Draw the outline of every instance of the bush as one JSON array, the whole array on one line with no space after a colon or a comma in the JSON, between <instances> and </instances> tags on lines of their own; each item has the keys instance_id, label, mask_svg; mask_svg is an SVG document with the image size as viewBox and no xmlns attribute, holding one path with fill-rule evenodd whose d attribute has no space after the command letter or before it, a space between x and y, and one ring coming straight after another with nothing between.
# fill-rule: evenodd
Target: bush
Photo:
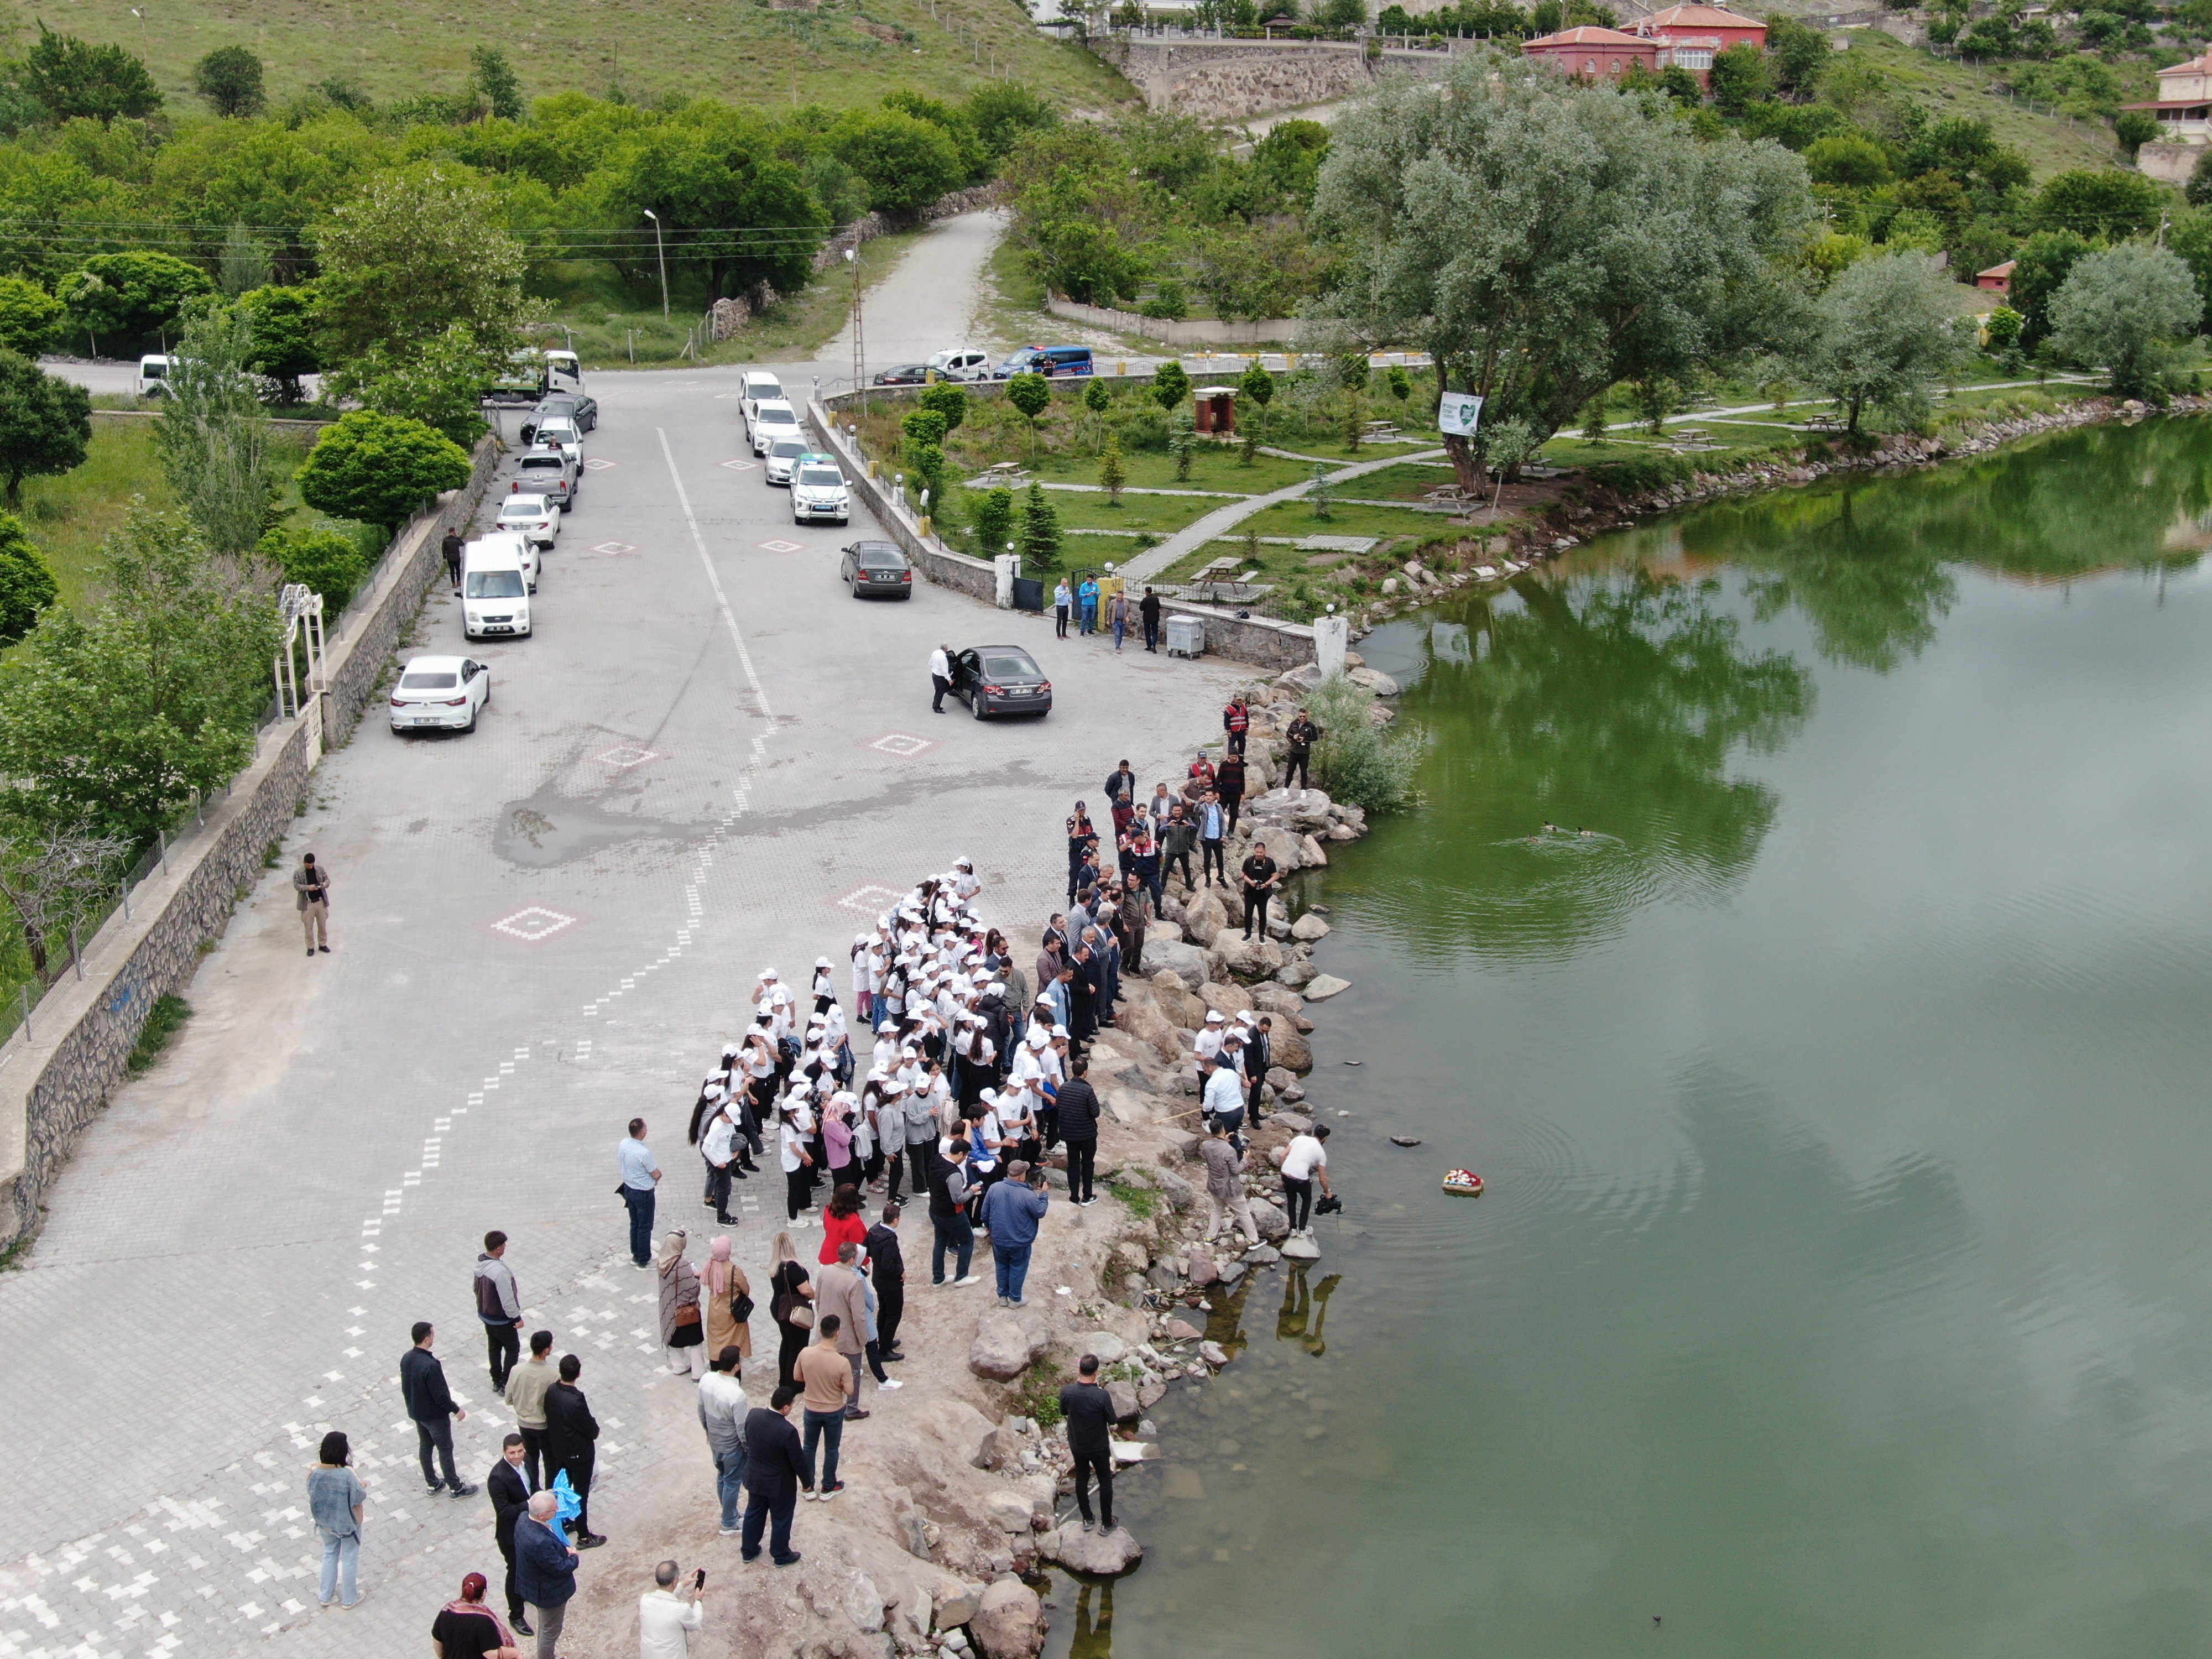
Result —
<instances>
[{"instance_id":1,"label":"bush","mask_svg":"<svg viewBox=\"0 0 2212 1659\"><path fill-rule=\"evenodd\" d=\"M371 562L353 537L333 527L319 526L307 530L271 530L262 538L257 550L261 558L280 568L286 581L301 583L323 597L327 614L334 616L349 602Z\"/></svg>"},{"instance_id":2,"label":"bush","mask_svg":"<svg viewBox=\"0 0 2212 1659\"><path fill-rule=\"evenodd\" d=\"M1322 786L1331 797L1375 812L1403 810L1415 800L1414 778L1419 758L1420 740L1408 733L1388 738L1370 718L1376 694L1340 675L1332 676L1308 695L1304 705L1326 733L1313 754L1313 767Z\"/></svg>"},{"instance_id":3,"label":"bush","mask_svg":"<svg viewBox=\"0 0 2212 1659\"><path fill-rule=\"evenodd\" d=\"M0 645L11 644L25 636L36 623L40 616L58 596L58 584L46 559L13 514L0 512Z\"/></svg>"},{"instance_id":4,"label":"bush","mask_svg":"<svg viewBox=\"0 0 2212 1659\"><path fill-rule=\"evenodd\" d=\"M402 524L425 500L466 483L472 470L468 451L417 421L356 410L327 428L298 472L303 500L320 511L393 529Z\"/></svg>"},{"instance_id":5,"label":"bush","mask_svg":"<svg viewBox=\"0 0 2212 1659\"><path fill-rule=\"evenodd\" d=\"M1673 456L1642 455L1594 464L1586 470L1590 483L1624 495L1641 495L1677 483L1687 483L1695 471L1685 458Z\"/></svg>"}]
</instances>

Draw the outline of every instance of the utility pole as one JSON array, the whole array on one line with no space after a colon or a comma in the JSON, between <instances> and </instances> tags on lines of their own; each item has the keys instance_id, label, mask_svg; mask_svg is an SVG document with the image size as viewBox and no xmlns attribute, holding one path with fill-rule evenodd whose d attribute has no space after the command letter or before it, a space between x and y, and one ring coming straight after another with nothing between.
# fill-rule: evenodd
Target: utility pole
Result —
<instances>
[{"instance_id":1,"label":"utility pole","mask_svg":"<svg viewBox=\"0 0 2212 1659\"><path fill-rule=\"evenodd\" d=\"M856 246L845 249L844 257L853 271L852 321L853 340L853 380L862 398L864 416L867 411L863 319L863 295Z\"/></svg>"},{"instance_id":2,"label":"utility pole","mask_svg":"<svg viewBox=\"0 0 2212 1659\"><path fill-rule=\"evenodd\" d=\"M643 210L645 216L654 223L656 236L656 249L659 264L660 286L663 297L665 320L669 317L670 311L661 224L654 212L650 210Z\"/></svg>"}]
</instances>

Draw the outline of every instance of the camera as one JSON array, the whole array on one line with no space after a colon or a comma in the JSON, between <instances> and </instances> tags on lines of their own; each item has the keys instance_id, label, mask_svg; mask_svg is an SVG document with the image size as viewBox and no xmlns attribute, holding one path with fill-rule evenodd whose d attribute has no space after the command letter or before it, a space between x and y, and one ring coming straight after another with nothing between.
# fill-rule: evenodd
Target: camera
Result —
<instances>
[{"instance_id":1,"label":"camera","mask_svg":"<svg viewBox=\"0 0 2212 1659\"><path fill-rule=\"evenodd\" d=\"M1327 1195L1316 1201L1312 1207L1316 1215L1324 1214L1340 1213L1343 1208L1342 1199L1334 1195Z\"/></svg>"}]
</instances>

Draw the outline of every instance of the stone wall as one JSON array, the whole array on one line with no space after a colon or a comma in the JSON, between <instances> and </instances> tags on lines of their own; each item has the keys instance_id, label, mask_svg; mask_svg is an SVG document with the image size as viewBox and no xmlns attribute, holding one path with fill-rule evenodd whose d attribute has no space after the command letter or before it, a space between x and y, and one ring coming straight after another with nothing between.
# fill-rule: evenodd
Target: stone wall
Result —
<instances>
[{"instance_id":1,"label":"stone wall","mask_svg":"<svg viewBox=\"0 0 2212 1659\"><path fill-rule=\"evenodd\" d=\"M1454 52L1389 49L1370 61L1363 43L1215 39L1175 34L1134 34L1094 40L1091 48L1143 91L1148 107L1224 120L1339 100L1369 89L1389 73L1425 80L1440 77L1458 48L1481 43L1455 41Z\"/></svg>"},{"instance_id":2,"label":"stone wall","mask_svg":"<svg viewBox=\"0 0 2212 1659\"><path fill-rule=\"evenodd\" d=\"M442 568L439 544L447 525L465 523L477 504L494 464L495 447L488 437L477 447L472 481L407 526L384 562L370 592L336 623L345 636L327 640L323 705L261 731L255 759L223 795L204 804L204 825L171 848L165 866L131 892L129 917L118 908L81 950L84 978L67 975L37 1003L30 1020L0 1048L0 1248L35 1232L45 1193L82 1132L118 1082L154 1001L189 981L205 942L221 934L237 901L262 877L264 852L297 816L327 731L338 737L352 730L379 687L394 641L418 610L433 574Z\"/></svg>"},{"instance_id":3,"label":"stone wall","mask_svg":"<svg viewBox=\"0 0 2212 1659\"><path fill-rule=\"evenodd\" d=\"M2162 142L2145 144L2137 152L2137 168L2145 175L2171 185L2186 185L2198 161L2207 153L2205 145Z\"/></svg>"},{"instance_id":4,"label":"stone wall","mask_svg":"<svg viewBox=\"0 0 2212 1659\"><path fill-rule=\"evenodd\" d=\"M1314 630L1310 626L1257 616L1240 619L1233 610L1223 610L1209 605L1163 598L1164 624L1167 616L1187 615L1200 618L1206 627L1205 653L1252 664L1278 672L1318 660Z\"/></svg>"},{"instance_id":5,"label":"stone wall","mask_svg":"<svg viewBox=\"0 0 2212 1659\"><path fill-rule=\"evenodd\" d=\"M1050 314L1142 338L1153 339L1176 349L1193 346L1239 346L1295 341L1302 324L1297 319L1268 319L1230 323L1216 319L1165 320L1119 309L1092 306L1056 297L1048 297L1044 307Z\"/></svg>"}]
</instances>

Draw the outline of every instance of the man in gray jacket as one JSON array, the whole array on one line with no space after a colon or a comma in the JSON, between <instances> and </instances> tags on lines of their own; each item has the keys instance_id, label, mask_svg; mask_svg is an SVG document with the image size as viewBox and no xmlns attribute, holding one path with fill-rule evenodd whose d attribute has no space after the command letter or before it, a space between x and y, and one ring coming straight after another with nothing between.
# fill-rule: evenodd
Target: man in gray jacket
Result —
<instances>
[{"instance_id":1,"label":"man in gray jacket","mask_svg":"<svg viewBox=\"0 0 2212 1659\"><path fill-rule=\"evenodd\" d=\"M508 1237L497 1230L487 1233L475 1268L474 1290L480 1319L485 1328L492 1385L495 1394L503 1395L507 1379L519 1360L522 1313L521 1299L513 1272L502 1260Z\"/></svg>"},{"instance_id":2,"label":"man in gray jacket","mask_svg":"<svg viewBox=\"0 0 2212 1659\"><path fill-rule=\"evenodd\" d=\"M325 867L319 866L313 852L306 854L293 878L298 909L303 927L307 956L328 952L327 934L329 877Z\"/></svg>"},{"instance_id":3,"label":"man in gray jacket","mask_svg":"<svg viewBox=\"0 0 2212 1659\"><path fill-rule=\"evenodd\" d=\"M750 1408L740 1379L742 1355L737 1346L726 1346L712 1359L710 1372L697 1386L698 1412L716 1468L722 1536L738 1535L740 1529L739 1506L746 1456L744 1425Z\"/></svg>"}]
</instances>

